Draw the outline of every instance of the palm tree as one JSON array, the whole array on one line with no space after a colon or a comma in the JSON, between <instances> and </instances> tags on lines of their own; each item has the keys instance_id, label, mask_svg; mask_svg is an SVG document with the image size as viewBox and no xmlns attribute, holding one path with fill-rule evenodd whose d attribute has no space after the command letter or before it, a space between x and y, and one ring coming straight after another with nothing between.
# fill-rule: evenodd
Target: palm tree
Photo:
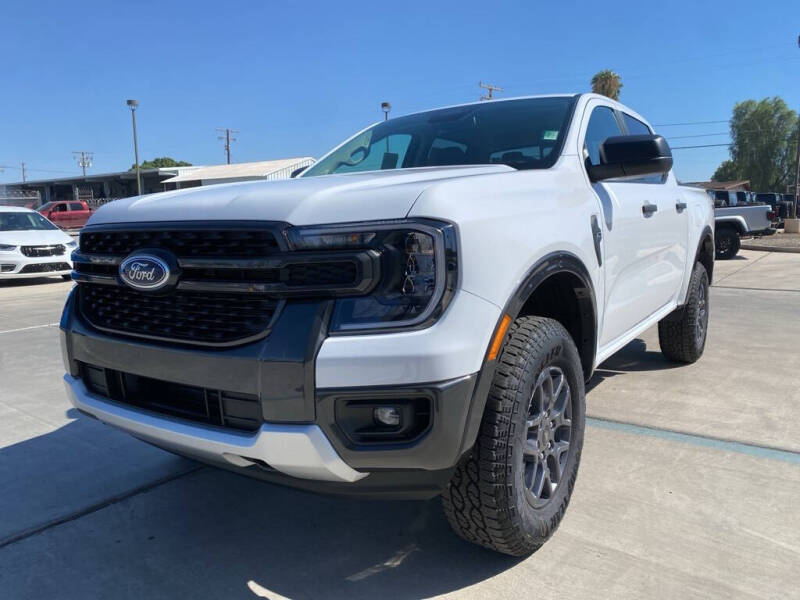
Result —
<instances>
[{"instance_id":1,"label":"palm tree","mask_svg":"<svg viewBox=\"0 0 800 600\"><path fill-rule=\"evenodd\" d=\"M620 91L623 86L620 75L610 70L602 70L595 74L591 80L592 92L604 95L614 100L619 100Z\"/></svg>"}]
</instances>

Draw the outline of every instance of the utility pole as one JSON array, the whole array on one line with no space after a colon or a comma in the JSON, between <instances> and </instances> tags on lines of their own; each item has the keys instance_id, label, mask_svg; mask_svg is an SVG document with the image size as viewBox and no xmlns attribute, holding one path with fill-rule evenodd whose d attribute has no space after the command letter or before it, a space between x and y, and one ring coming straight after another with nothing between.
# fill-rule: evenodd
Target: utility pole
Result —
<instances>
[{"instance_id":1,"label":"utility pole","mask_svg":"<svg viewBox=\"0 0 800 600\"><path fill-rule=\"evenodd\" d=\"M488 94L484 95L483 93L480 97L480 101L488 101L493 99L493 91L505 91L502 87L495 86L490 84L486 84L482 82L479 82L479 87L488 90Z\"/></svg>"},{"instance_id":2,"label":"utility pole","mask_svg":"<svg viewBox=\"0 0 800 600\"><path fill-rule=\"evenodd\" d=\"M93 152L85 151L74 151L72 152L74 160L77 160L77 164L82 168L82 173L85 178L86 174L86 168L92 166Z\"/></svg>"},{"instance_id":3,"label":"utility pole","mask_svg":"<svg viewBox=\"0 0 800 600\"><path fill-rule=\"evenodd\" d=\"M142 190L140 170L138 155L138 151L137 130L136 125L135 112L139 104L137 100L133 99L126 100L126 105L130 108L132 117L133 136L135 157L135 165L137 185L137 194L142 196Z\"/></svg>"},{"instance_id":4,"label":"utility pole","mask_svg":"<svg viewBox=\"0 0 800 600\"><path fill-rule=\"evenodd\" d=\"M26 182L26 178L25 161L21 162L22 179L23 183Z\"/></svg>"},{"instance_id":5,"label":"utility pole","mask_svg":"<svg viewBox=\"0 0 800 600\"><path fill-rule=\"evenodd\" d=\"M798 113L798 139L796 155L796 166L795 189L793 211L792 217L796 219L798 215L798 205L800 202L800 113ZM798 46L800 49L800 34L797 39Z\"/></svg>"},{"instance_id":6,"label":"utility pole","mask_svg":"<svg viewBox=\"0 0 800 600\"><path fill-rule=\"evenodd\" d=\"M218 140L225 140L224 148L226 152L227 164L231 164L231 156L230 152L231 148L231 141L237 141L237 139L230 134L238 134L239 130L232 129L226 128L216 128L218 135Z\"/></svg>"}]
</instances>

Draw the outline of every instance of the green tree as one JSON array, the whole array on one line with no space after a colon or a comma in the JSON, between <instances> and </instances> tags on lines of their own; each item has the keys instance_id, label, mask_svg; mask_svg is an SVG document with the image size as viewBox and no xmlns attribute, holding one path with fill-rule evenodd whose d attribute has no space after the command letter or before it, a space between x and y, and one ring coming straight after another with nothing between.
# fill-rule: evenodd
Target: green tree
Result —
<instances>
[{"instance_id":1,"label":"green tree","mask_svg":"<svg viewBox=\"0 0 800 600\"><path fill-rule=\"evenodd\" d=\"M173 167L192 166L191 163L184 161L177 161L170 157L159 157L152 160L142 162L139 169L162 168ZM135 170L136 166L135 164L131 166L131 171Z\"/></svg>"},{"instance_id":2,"label":"green tree","mask_svg":"<svg viewBox=\"0 0 800 600\"><path fill-rule=\"evenodd\" d=\"M734 181L744 179L740 174L735 163L731 160L725 160L717 169L712 177L712 181Z\"/></svg>"},{"instance_id":3,"label":"green tree","mask_svg":"<svg viewBox=\"0 0 800 600\"><path fill-rule=\"evenodd\" d=\"M731 140L730 151L730 159L723 162L714 174L711 180L749 179L753 191L774 192L785 192L787 185L794 184L794 171L797 143L798 116L780 97L764 98L762 101L746 100L735 105L730 123Z\"/></svg>"},{"instance_id":4,"label":"green tree","mask_svg":"<svg viewBox=\"0 0 800 600\"><path fill-rule=\"evenodd\" d=\"M591 80L592 92L604 95L614 100L619 100L620 92L623 86L620 75L610 70L602 70L595 74Z\"/></svg>"}]
</instances>

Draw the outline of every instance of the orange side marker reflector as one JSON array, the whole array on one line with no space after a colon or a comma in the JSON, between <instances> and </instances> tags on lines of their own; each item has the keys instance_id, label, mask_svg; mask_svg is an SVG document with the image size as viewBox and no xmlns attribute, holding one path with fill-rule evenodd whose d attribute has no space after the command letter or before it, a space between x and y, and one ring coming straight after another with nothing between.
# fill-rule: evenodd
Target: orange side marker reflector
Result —
<instances>
[{"instance_id":1,"label":"orange side marker reflector","mask_svg":"<svg viewBox=\"0 0 800 600\"><path fill-rule=\"evenodd\" d=\"M496 359L498 355L504 338L509 326L511 323L511 317L506 314L503 317L493 339L488 356L488 360L491 361Z\"/></svg>"}]
</instances>

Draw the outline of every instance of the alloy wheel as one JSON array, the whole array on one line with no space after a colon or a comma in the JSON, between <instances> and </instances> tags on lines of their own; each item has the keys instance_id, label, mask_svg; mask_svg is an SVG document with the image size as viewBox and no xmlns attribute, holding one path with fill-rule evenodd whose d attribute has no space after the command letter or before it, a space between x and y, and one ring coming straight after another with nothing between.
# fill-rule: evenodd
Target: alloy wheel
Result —
<instances>
[{"instance_id":1,"label":"alloy wheel","mask_svg":"<svg viewBox=\"0 0 800 600\"><path fill-rule=\"evenodd\" d=\"M538 375L530 400L526 424L527 432L523 453L524 469L524 481L528 500L536 508L544 506L554 495L564 475L569 454L572 429L572 395L568 380L560 367L548 366Z\"/></svg>"}]
</instances>

